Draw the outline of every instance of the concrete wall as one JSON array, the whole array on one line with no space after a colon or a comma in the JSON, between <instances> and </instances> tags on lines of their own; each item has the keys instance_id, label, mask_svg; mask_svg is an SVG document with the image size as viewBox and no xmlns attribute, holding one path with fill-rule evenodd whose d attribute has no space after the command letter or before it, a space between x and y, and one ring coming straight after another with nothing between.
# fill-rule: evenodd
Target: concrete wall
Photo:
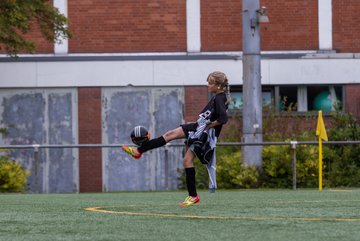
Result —
<instances>
[{"instance_id":1,"label":"concrete wall","mask_svg":"<svg viewBox=\"0 0 360 241\"><path fill-rule=\"evenodd\" d=\"M183 86L206 85L206 78L211 71L220 70L227 74L231 85L242 85L242 60L228 57L222 59L182 60L126 60L98 61L90 57L93 61L71 61L71 57L65 61L37 62L37 60L26 62L0 62L0 87L6 88L29 87L105 87L133 85L138 86ZM313 84L349 84L360 83L360 54L312 54L308 53L300 58L280 59L263 57L261 66L262 84L269 85L278 85L285 84L290 85Z\"/></svg>"},{"instance_id":2,"label":"concrete wall","mask_svg":"<svg viewBox=\"0 0 360 241\"><path fill-rule=\"evenodd\" d=\"M77 94L76 89L0 89L0 109L1 125L8 128L9 134L0 138L1 143L10 145L33 144L73 144L77 143ZM9 152L13 159L20 163L31 172L28 182L30 191L53 192L74 192L78 191L78 153L77 149L65 149L57 148L55 149L40 149L39 156L39 167L38 178L35 177L35 167L33 150L13 150Z\"/></svg>"},{"instance_id":3,"label":"concrete wall","mask_svg":"<svg viewBox=\"0 0 360 241\"><path fill-rule=\"evenodd\" d=\"M144 88L146 87L128 87L124 88L103 88L102 93L103 107L102 105L103 121L103 144L124 143L131 143L130 134L134 126L141 125L147 127L151 134L152 138L160 136L169 130L178 127L183 121L184 91L182 87ZM182 164L183 148L172 148L167 150L168 156L166 157L166 147L146 152L141 159L136 160L130 157L119 149L109 148L103 149L103 179L104 191L131 190L155 190L174 189L178 188L178 168L182 168Z\"/></svg>"},{"instance_id":4,"label":"concrete wall","mask_svg":"<svg viewBox=\"0 0 360 241\"><path fill-rule=\"evenodd\" d=\"M164 147L145 153L141 159L135 160L121 151L120 148L103 148L99 157L90 162L100 163L100 172L96 171L98 165L79 165L79 150L68 148L40 149L38 176L35 176L34 150L14 150L10 152L12 158L32 172L28 179L29 191L51 192L106 191L133 190L156 190L177 189L179 185L179 174L178 170L182 168L183 147ZM9 128L9 134L0 139L0 143L6 145L35 144L57 144L96 143L86 140L92 136L87 134L79 140L80 127L78 121L84 117L88 119L93 117L85 116L84 107L78 99L80 89L68 88L38 89L0 89L0 114L1 126ZM169 130L177 127L184 122L184 87L105 87L101 89L101 106L92 105L92 109L85 105L87 112L95 113L98 109L101 114L101 127L96 125L85 127L88 132L93 128L96 132L100 128L102 138L97 144L131 144L130 133L134 126L141 125L148 127L152 137L157 137ZM99 180L102 188L85 187L93 180ZM172 143L182 143L182 139ZM86 161L87 157L85 154L82 158ZM89 148L81 148L80 153L84 150ZM85 185L82 190L78 186ZM86 174L79 177L79 173ZM86 131L83 126L82 131Z\"/></svg>"}]
</instances>

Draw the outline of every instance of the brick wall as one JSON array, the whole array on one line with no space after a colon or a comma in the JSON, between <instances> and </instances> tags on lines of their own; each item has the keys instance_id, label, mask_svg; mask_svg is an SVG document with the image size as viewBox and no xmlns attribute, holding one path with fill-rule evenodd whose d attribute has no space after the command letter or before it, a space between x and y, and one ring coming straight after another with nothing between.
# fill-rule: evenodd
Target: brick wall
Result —
<instances>
[{"instance_id":1,"label":"brick wall","mask_svg":"<svg viewBox=\"0 0 360 241\"><path fill-rule=\"evenodd\" d=\"M305 0L301 1L297 0L261 0L261 6L267 6L270 23L265 23L261 24L262 45L262 50L314 50L318 49L318 8L317 1L311 0ZM201 3L201 29L202 51L240 51L242 48L242 1L228 0L203 0Z\"/></svg>"},{"instance_id":2,"label":"brick wall","mask_svg":"<svg viewBox=\"0 0 360 241\"><path fill-rule=\"evenodd\" d=\"M360 52L360 33L359 28L360 24L360 17L358 14L360 10L360 0L332 0L333 10L333 43L334 49L338 52Z\"/></svg>"},{"instance_id":3,"label":"brick wall","mask_svg":"<svg viewBox=\"0 0 360 241\"><path fill-rule=\"evenodd\" d=\"M92 0L90 1L68 1L68 14L70 21L70 27L74 36L69 41L69 52L75 53L147 52L168 52L186 51L186 1L168 0L110 1ZM260 4L267 7L270 23L261 24L262 44L262 50L318 50L318 0L261 0ZM242 47L242 1L228 0L201 0L201 42L202 51L240 51ZM356 13L360 11L360 0L333 0L333 46L339 52L360 52L360 32L358 28L360 18ZM34 27L32 31L26 35L27 39L34 41L37 46L37 53L53 53L53 43L49 43L42 37L38 28ZM5 53L1 49L0 53Z\"/></svg>"},{"instance_id":4,"label":"brick wall","mask_svg":"<svg viewBox=\"0 0 360 241\"><path fill-rule=\"evenodd\" d=\"M294 115L290 113L281 113L269 115L263 114L263 137L266 142L266 138L272 135L273 133L282 134L285 136L293 136L296 138L302 135L306 131L313 131L315 132L317 124L317 119L318 117L316 113L312 115ZM230 115L228 123L224 127L220 137L220 141L224 141L227 136L236 137L239 142L241 141L242 133L242 123L243 121L241 116L234 116ZM331 116L324 114L323 117L326 128L330 128L333 120ZM313 140L317 140L316 139L315 133Z\"/></svg>"},{"instance_id":5,"label":"brick wall","mask_svg":"<svg viewBox=\"0 0 360 241\"><path fill-rule=\"evenodd\" d=\"M39 27L38 26L34 26L32 30L30 31L28 35L26 35L26 39L32 41L36 44L36 53L53 53L54 51L54 45L53 43L48 41L41 35L41 31Z\"/></svg>"},{"instance_id":6,"label":"brick wall","mask_svg":"<svg viewBox=\"0 0 360 241\"><path fill-rule=\"evenodd\" d=\"M261 0L261 6L266 6L268 10L269 23L261 24L261 28L262 41L261 45L262 50L318 50L318 0L301 0L303 1L295 0Z\"/></svg>"},{"instance_id":7,"label":"brick wall","mask_svg":"<svg viewBox=\"0 0 360 241\"><path fill-rule=\"evenodd\" d=\"M87 52L91 53L104 52L143 52L186 51L186 1L170 0L147 0L129 1L121 0L117 1L101 0L93 0L91 1L68 1L68 15L70 19L70 28L73 33L73 37L69 42L69 51L72 53L78 53Z\"/></svg>"},{"instance_id":8,"label":"brick wall","mask_svg":"<svg viewBox=\"0 0 360 241\"><path fill-rule=\"evenodd\" d=\"M78 88L78 114L79 118L78 122L79 126L79 144L102 144L101 131L101 88ZM79 170L80 188L80 192L97 192L102 191L102 150L99 148L80 148L79 153Z\"/></svg>"},{"instance_id":9,"label":"brick wall","mask_svg":"<svg viewBox=\"0 0 360 241\"><path fill-rule=\"evenodd\" d=\"M240 51L242 48L242 19L241 15L242 7L242 1L228 0L201 0L201 51Z\"/></svg>"},{"instance_id":10,"label":"brick wall","mask_svg":"<svg viewBox=\"0 0 360 241\"><path fill-rule=\"evenodd\" d=\"M201 111L205 106L209 100L208 97L208 91L206 86L185 86L185 103L184 118L186 122L193 122L197 120L199 116L198 116Z\"/></svg>"},{"instance_id":11,"label":"brick wall","mask_svg":"<svg viewBox=\"0 0 360 241\"><path fill-rule=\"evenodd\" d=\"M350 84L344 86L345 88L345 111L354 114L360 121L360 85L358 84Z\"/></svg>"}]
</instances>

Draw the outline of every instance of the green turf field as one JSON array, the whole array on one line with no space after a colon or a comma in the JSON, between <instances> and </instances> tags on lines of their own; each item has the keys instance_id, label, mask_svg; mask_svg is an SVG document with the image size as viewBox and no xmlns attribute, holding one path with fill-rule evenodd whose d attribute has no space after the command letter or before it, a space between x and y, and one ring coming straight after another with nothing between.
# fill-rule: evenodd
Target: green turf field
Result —
<instances>
[{"instance_id":1,"label":"green turf field","mask_svg":"<svg viewBox=\"0 0 360 241\"><path fill-rule=\"evenodd\" d=\"M295 241L324 240L328 241L351 240L360 240L360 189L348 189L346 190L325 190L320 193L316 190L256 190L222 191L212 194L204 191L200 193L201 201L199 205L188 207L178 207L177 204L185 198L185 192L130 192L87 194L0 194L0 241L7 241L32 240L37 241L50 240L155 240L159 241L182 240L244 240L249 241L258 240Z\"/></svg>"}]
</instances>

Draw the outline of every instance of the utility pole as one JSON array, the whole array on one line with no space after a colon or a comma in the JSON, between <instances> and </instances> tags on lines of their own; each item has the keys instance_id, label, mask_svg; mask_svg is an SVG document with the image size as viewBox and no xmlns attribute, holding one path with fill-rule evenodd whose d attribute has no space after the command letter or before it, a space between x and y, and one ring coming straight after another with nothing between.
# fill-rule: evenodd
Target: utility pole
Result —
<instances>
[{"instance_id":1,"label":"utility pole","mask_svg":"<svg viewBox=\"0 0 360 241\"><path fill-rule=\"evenodd\" d=\"M243 54L243 135L243 143L259 143L263 141L262 130L262 101L261 78L261 67L260 44L260 30L259 19L260 5L259 0L242 0L242 7L243 11L242 20ZM245 146L242 147L242 162L252 166L262 167L262 146Z\"/></svg>"}]
</instances>

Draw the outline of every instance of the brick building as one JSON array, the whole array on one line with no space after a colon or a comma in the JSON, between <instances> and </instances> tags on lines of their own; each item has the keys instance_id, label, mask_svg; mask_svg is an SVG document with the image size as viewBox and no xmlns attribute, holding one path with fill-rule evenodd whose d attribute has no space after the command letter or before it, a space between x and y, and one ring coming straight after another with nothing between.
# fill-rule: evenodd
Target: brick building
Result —
<instances>
[{"instance_id":1,"label":"brick building","mask_svg":"<svg viewBox=\"0 0 360 241\"><path fill-rule=\"evenodd\" d=\"M241 108L242 84L242 0L158 0L116 1L98 0L78 1L54 0L53 4L71 20L69 25L74 38L54 44L45 41L36 29L29 36L39 47L34 55L23 54L17 59L11 59L3 53L0 57L0 117L2 125L10 127L9 135L0 139L2 144L55 144L98 143L109 144L129 142L128 134L134 125L141 124L149 128L153 136L157 136L183 122L196 120L199 109L208 101L206 78L211 71L220 70L228 75L232 88L232 95L236 102L231 108ZM359 18L356 13L360 10L360 2L356 0L262 0L261 5L267 6L270 22L261 25L262 73L263 98L265 104L273 105L280 111L295 103L297 112L306 112L319 109L319 104L329 99L344 111L360 116L360 33L357 29ZM182 152L179 148L169 151L165 158L163 150L151 151L142 162L134 162L121 154L120 150L109 148L62 149L43 149L40 158L40 189L45 192L58 192L174 189L178 186L177 169L182 167ZM32 171L34 167L32 152L16 151L12 155ZM34 180L33 174L29 179L31 190ZM288 102L280 104L286 96ZM325 92L326 98L321 97Z\"/></svg>"}]
</instances>

